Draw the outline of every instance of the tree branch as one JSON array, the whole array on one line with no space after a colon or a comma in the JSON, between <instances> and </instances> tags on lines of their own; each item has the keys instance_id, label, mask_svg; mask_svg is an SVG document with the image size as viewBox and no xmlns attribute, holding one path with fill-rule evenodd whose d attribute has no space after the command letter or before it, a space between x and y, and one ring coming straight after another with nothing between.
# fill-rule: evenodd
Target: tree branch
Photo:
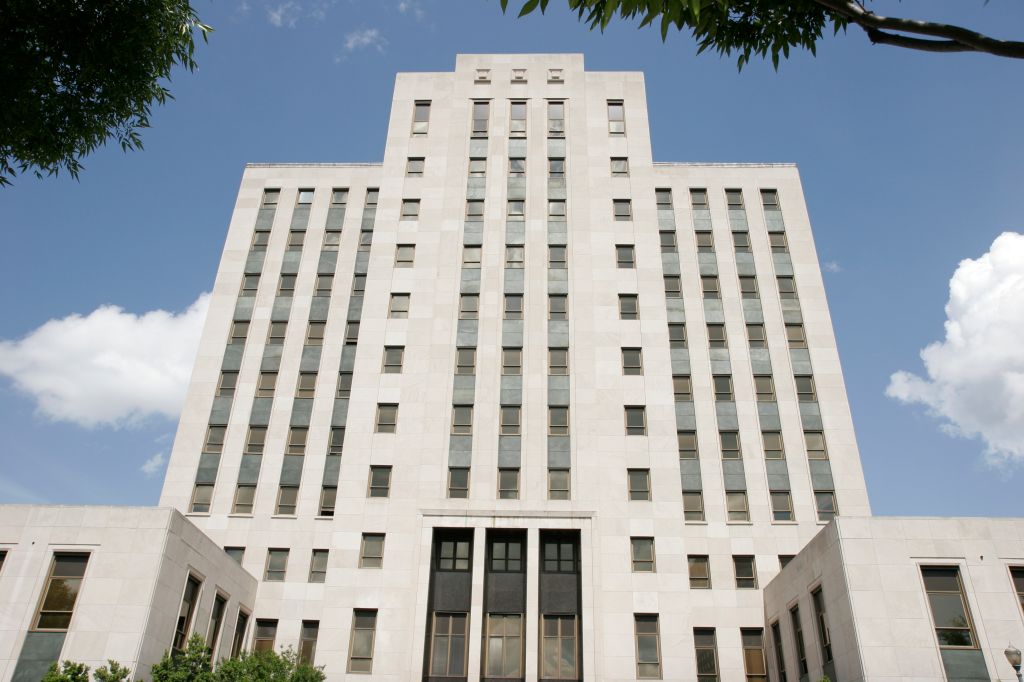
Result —
<instances>
[{"instance_id":1,"label":"tree branch","mask_svg":"<svg viewBox=\"0 0 1024 682\"><path fill-rule=\"evenodd\" d=\"M998 56L1024 59L1024 42L1007 41L996 39L962 27L948 24L881 16L867 10L854 0L814 0L818 4L844 17L862 28L873 43L893 45L913 49L938 52L962 52L967 51L982 52ZM943 40L928 40L895 34L889 31L935 37Z\"/></svg>"}]
</instances>

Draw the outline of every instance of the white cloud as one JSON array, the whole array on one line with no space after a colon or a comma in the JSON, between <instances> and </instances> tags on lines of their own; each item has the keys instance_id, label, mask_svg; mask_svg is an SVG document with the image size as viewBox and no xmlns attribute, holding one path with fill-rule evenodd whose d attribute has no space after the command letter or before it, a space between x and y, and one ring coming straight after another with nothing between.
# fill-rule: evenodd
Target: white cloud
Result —
<instances>
[{"instance_id":1,"label":"white cloud","mask_svg":"<svg viewBox=\"0 0 1024 682\"><path fill-rule=\"evenodd\" d=\"M377 28L370 28L351 32L345 35L344 49L349 52L368 47L375 49L379 52L383 52L388 42L383 36Z\"/></svg>"},{"instance_id":2,"label":"white cloud","mask_svg":"<svg viewBox=\"0 0 1024 682\"><path fill-rule=\"evenodd\" d=\"M294 28L302 11L302 6L297 2L289 1L279 4L273 8L269 6L266 8L268 21L275 27L281 27Z\"/></svg>"},{"instance_id":3,"label":"white cloud","mask_svg":"<svg viewBox=\"0 0 1024 682\"><path fill-rule=\"evenodd\" d=\"M425 17L425 12L420 2L416 0L400 0L397 6L398 11L403 14L411 13L417 20L421 20Z\"/></svg>"},{"instance_id":4,"label":"white cloud","mask_svg":"<svg viewBox=\"0 0 1024 682\"><path fill-rule=\"evenodd\" d=\"M165 452L158 452L143 463L140 469L147 477L151 477L161 472L167 460Z\"/></svg>"},{"instance_id":5,"label":"white cloud","mask_svg":"<svg viewBox=\"0 0 1024 682\"><path fill-rule=\"evenodd\" d=\"M156 309L138 316L113 305L102 306L85 316L77 314L47 322L19 340L0 340L0 374L9 378L15 387L33 398L40 413L54 420L71 422L86 427L132 425L151 415L177 419L189 379L209 301L209 294L203 294L180 314Z\"/></svg>"},{"instance_id":6,"label":"white cloud","mask_svg":"<svg viewBox=\"0 0 1024 682\"><path fill-rule=\"evenodd\" d=\"M987 445L986 454L991 461L1013 460L1024 463L1024 235L1007 231L995 239L988 252L979 258L962 260L950 281L950 296L946 308L945 339L930 344L920 352L928 378L905 371L895 372L891 378L885 394L905 403L924 405L934 417L944 420L942 428L953 435L981 438Z\"/></svg>"},{"instance_id":7,"label":"white cloud","mask_svg":"<svg viewBox=\"0 0 1024 682\"><path fill-rule=\"evenodd\" d=\"M823 270L830 273L838 273L842 271L841 265L836 261L827 261L822 266Z\"/></svg>"}]
</instances>

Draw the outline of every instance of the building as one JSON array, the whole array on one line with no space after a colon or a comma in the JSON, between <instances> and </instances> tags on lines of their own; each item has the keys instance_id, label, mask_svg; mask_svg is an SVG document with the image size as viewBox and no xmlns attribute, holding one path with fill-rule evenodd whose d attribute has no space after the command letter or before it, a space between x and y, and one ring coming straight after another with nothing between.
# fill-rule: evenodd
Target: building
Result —
<instances>
[{"instance_id":1,"label":"building","mask_svg":"<svg viewBox=\"0 0 1024 682\"><path fill-rule=\"evenodd\" d=\"M237 597L251 619L221 636L253 650L293 645L333 680L600 680L779 680L771 635L781 607L821 586L833 601L858 588L817 568L844 562L833 517L869 517L870 510L820 272L797 169L791 164L654 163L642 73L585 72L581 55L461 55L454 72L398 74L382 164L250 164L243 175L160 503L179 512L256 580ZM165 597L183 608L165 618L156 643L134 658L132 646L111 649L143 674L181 632L211 632L210 600L240 568L180 560ZM13 588L23 592L1 655L13 662L32 637L46 574L42 556ZM835 648L832 680L876 679L858 638ZM86 607L85 593L64 627L69 643L33 661L110 656L69 646ZM190 627L180 628L180 613L192 613L189 580L203 597ZM939 679L935 665L894 679ZM0 557L20 550L0 533ZM828 601L833 617L850 612ZM10 578L0 566L0 595Z\"/></svg>"}]
</instances>

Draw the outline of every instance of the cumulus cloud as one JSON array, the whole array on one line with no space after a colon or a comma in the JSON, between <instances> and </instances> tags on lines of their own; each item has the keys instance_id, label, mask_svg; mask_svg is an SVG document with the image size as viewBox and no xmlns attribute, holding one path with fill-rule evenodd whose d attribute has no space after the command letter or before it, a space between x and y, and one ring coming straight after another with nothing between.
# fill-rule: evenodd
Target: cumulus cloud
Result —
<instances>
[{"instance_id":1,"label":"cumulus cloud","mask_svg":"<svg viewBox=\"0 0 1024 682\"><path fill-rule=\"evenodd\" d=\"M904 371L893 373L886 394L905 403L923 405L934 417L943 420L943 429L957 436L981 438L987 446L986 453L990 460L1024 462L1024 235L1009 232L1001 234L981 258L962 260L950 281L950 296L946 308L945 339L931 343L920 352L927 377Z\"/></svg>"},{"instance_id":2,"label":"cumulus cloud","mask_svg":"<svg viewBox=\"0 0 1024 682\"><path fill-rule=\"evenodd\" d=\"M148 459L141 465L140 470L148 477L154 476L162 471L163 467L167 460L166 454L163 452L158 452Z\"/></svg>"},{"instance_id":3,"label":"cumulus cloud","mask_svg":"<svg viewBox=\"0 0 1024 682\"><path fill-rule=\"evenodd\" d=\"M70 422L86 427L131 425L153 415L177 419L189 379L209 301L209 294L203 294L180 314L157 309L137 316L113 305L103 306L84 316L77 314L49 321L19 340L0 340L0 375L8 377L16 388L32 397L39 413L51 419Z\"/></svg>"},{"instance_id":4,"label":"cumulus cloud","mask_svg":"<svg viewBox=\"0 0 1024 682\"><path fill-rule=\"evenodd\" d=\"M387 44L387 41L377 28L370 28L351 32L345 35L344 48L347 52L352 52L359 49L368 48L376 49L379 52L383 52Z\"/></svg>"}]
</instances>

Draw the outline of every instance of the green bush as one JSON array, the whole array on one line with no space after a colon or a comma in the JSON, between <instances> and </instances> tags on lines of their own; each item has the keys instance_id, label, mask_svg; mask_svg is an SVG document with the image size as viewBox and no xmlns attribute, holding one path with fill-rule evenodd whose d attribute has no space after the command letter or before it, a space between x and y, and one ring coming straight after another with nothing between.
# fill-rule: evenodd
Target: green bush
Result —
<instances>
[{"instance_id":1,"label":"green bush","mask_svg":"<svg viewBox=\"0 0 1024 682\"><path fill-rule=\"evenodd\" d=\"M84 664L64 660L59 667L56 662L51 666L46 675L42 678L41 682L89 682L89 674L90 668ZM97 668L93 675L95 682L130 682L131 670L112 660L108 660L108 665Z\"/></svg>"},{"instance_id":2,"label":"green bush","mask_svg":"<svg viewBox=\"0 0 1024 682\"><path fill-rule=\"evenodd\" d=\"M215 679L210 664L211 652L200 635L196 634L191 637L182 651L178 652L165 651L162 660L152 666L151 673L153 682L214 682Z\"/></svg>"}]
</instances>

